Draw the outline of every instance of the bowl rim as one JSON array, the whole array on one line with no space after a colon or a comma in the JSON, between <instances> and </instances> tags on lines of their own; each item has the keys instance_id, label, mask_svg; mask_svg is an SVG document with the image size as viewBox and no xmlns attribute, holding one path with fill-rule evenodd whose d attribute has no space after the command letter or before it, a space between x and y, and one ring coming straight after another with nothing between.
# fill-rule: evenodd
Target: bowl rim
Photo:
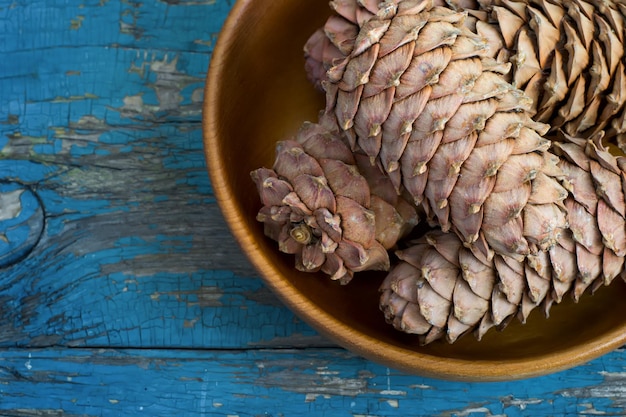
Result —
<instances>
[{"instance_id":1,"label":"bowl rim","mask_svg":"<svg viewBox=\"0 0 626 417\"><path fill-rule=\"evenodd\" d=\"M263 281L288 308L314 329L342 347L376 363L405 372L422 376L448 380L465 381L510 381L546 375L575 367L610 352L626 343L626 323L611 330L585 344L578 345L529 358L498 360L473 360L438 357L404 348L376 339L348 326L319 307L294 287L265 257L259 245L248 232L243 214L229 197L233 192L233 188L222 175L226 167L221 157L222 149L217 129L219 114L217 107L221 89L226 88L219 81L224 70L229 48L243 24L242 16L254 6L254 0L237 0L228 15L218 38L210 60L204 91L204 100L202 108L202 128L204 151L208 172L217 202L231 232L245 255L260 275Z\"/></svg>"}]
</instances>

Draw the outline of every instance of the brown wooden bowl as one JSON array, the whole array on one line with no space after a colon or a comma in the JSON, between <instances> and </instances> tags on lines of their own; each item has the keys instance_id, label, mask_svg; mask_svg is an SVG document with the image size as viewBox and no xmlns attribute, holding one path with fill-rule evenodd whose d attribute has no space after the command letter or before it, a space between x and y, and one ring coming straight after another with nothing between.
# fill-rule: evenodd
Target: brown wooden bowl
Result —
<instances>
[{"instance_id":1,"label":"brown wooden bowl","mask_svg":"<svg viewBox=\"0 0 626 417\"><path fill-rule=\"evenodd\" d=\"M479 342L469 335L450 345L444 342L436 342L425 347L419 346L416 338L399 332L386 323L378 307L378 288L383 274L363 274L344 287L324 276L298 272L294 267L294 259L279 252L275 243L264 236L262 225L254 219L261 203L249 173L260 166L272 167L276 142L292 134L307 120L315 121L325 99L306 81L302 48L309 35L323 23L330 12L327 0L296 1L292 0L238 0L226 22L212 57L205 94L203 127L205 150L211 181L224 216L241 247L268 285L290 309L317 330L347 349L381 364L415 374L446 379L484 381L519 379L551 373L581 364L617 348L626 342L626 286L621 280L590 295L585 295L578 304L568 301L553 307L550 318L546 320L540 311L534 311L525 326L514 320L503 332L491 331Z\"/></svg>"}]
</instances>

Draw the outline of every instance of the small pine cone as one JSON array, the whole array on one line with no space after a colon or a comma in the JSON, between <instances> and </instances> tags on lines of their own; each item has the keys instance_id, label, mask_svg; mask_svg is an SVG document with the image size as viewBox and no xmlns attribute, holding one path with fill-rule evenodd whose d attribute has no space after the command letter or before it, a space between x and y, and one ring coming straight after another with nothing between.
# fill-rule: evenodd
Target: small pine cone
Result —
<instances>
[{"instance_id":1,"label":"small pine cone","mask_svg":"<svg viewBox=\"0 0 626 417\"><path fill-rule=\"evenodd\" d=\"M490 25L468 24L468 13L433 5L431 1L413 0L380 3L344 0L331 3L337 13L325 26L326 37L335 49L327 44L319 45L320 34L305 49L316 53L308 57L313 61L335 57L327 63L326 79L321 82L326 91L326 117L334 117L354 151L367 154L373 162L381 165L398 190L406 190L425 211L434 225L456 232L473 251L488 259L497 253L521 260L535 251L548 249L567 225L562 207L563 195L558 187L548 188L561 174L557 166L558 158L547 151L551 142L543 138L550 127L531 119L532 100L508 82L510 65L499 56L503 44L491 45L485 40L493 38ZM528 221L547 226L542 229L530 227ZM538 187L545 187L539 198Z\"/></svg>"},{"instance_id":2,"label":"small pine cone","mask_svg":"<svg viewBox=\"0 0 626 417\"><path fill-rule=\"evenodd\" d=\"M369 270L389 270L390 263L387 250L393 247L397 241L417 224L416 208L394 192L386 177L369 165L366 158L352 153L335 132L320 124L305 123L295 138L278 143L273 169L260 168L252 172L251 177L255 181L263 207L258 211L257 220L263 222L265 234L278 242L279 251L296 255L296 269L309 272L321 271L344 284L352 279L354 272ZM365 168L362 172L359 165Z\"/></svg>"},{"instance_id":3,"label":"small pine cone","mask_svg":"<svg viewBox=\"0 0 626 417\"><path fill-rule=\"evenodd\" d=\"M561 157L559 164L564 173L562 181L568 195L564 201L569 227L547 251L541 251L520 261L507 256L496 255L492 260L481 259L465 248L457 236L436 231L430 233L408 248L397 253L401 261L388 275L381 286L380 306L387 320L399 330L419 335L421 343L425 344L444 337L450 344L465 334L473 331L479 340L491 327L504 328L515 316L523 323L534 308L540 307L547 317L552 305L560 303L567 294L577 301L589 287L592 292L603 285L609 285L618 275L625 279L624 260L626 253L626 207L624 189L626 182L626 158L613 156L603 148L598 137L588 140L565 137L552 144Z\"/></svg>"}]
</instances>

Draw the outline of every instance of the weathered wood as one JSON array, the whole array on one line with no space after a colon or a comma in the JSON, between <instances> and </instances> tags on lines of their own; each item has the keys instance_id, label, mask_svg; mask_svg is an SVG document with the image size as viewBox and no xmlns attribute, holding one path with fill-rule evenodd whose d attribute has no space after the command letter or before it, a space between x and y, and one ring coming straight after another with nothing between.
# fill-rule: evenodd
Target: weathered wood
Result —
<instances>
[{"instance_id":1,"label":"weathered wood","mask_svg":"<svg viewBox=\"0 0 626 417\"><path fill-rule=\"evenodd\" d=\"M227 230L212 194L202 151L201 106L204 77L216 36L231 4L226 1L161 2L137 3L120 1L0 3L5 21L12 22L19 31L5 27L0 36L11 59L0 66L0 156L0 179L1 213L11 221L26 225L15 237L2 228L11 245L0 246L0 344L4 346L48 346L52 345L142 347L235 347L313 344L323 346L330 344L290 314L263 286ZM40 206L18 211L19 198L29 197Z\"/></svg>"},{"instance_id":2,"label":"weathered wood","mask_svg":"<svg viewBox=\"0 0 626 417\"><path fill-rule=\"evenodd\" d=\"M290 416L309 415L356 416L434 415L453 416L621 414L625 407L626 352L619 350L586 365L545 377L509 383L475 384L440 381L407 375L364 360L333 345L289 312L263 284L230 235L213 196L202 153L200 110L205 74L215 40L232 2L228 0L62 0L28 1L0 0L0 219L0 416Z\"/></svg>"},{"instance_id":3,"label":"weathered wood","mask_svg":"<svg viewBox=\"0 0 626 417\"><path fill-rule=\"evenodd\" d=\"M78 349L10 350L0 351L0 415L21 416L226 416L298 416L302 415L371 416L405 415L418 416L526 416L620 414L624 411L623 385L626 381L622 352L613 353L575 370L521 382L503 383L448 383L404 374L366 361L342 350L332 349L211 351L179 350L96 350Z\"/></svg>"}]
</instances>

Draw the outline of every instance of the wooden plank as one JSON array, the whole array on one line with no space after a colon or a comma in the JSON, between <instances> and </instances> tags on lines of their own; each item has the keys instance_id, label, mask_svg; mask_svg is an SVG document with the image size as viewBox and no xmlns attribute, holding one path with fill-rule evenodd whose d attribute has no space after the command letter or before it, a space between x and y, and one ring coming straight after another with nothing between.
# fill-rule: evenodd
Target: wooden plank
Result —
<instances>
[{"instance_id":1,"label":"wooden plank","mask_svg":"<svg viewBox=\"0 0 626 417\"><path fill-rule=\"evenodd\" d=\"M613 415L621 413L626 405L623 385L626 381L624 352L613 353L584 366L550 376L508 383L481 383L449 382L413 376L373 364L338 348L301 350L246 350L224 351L170 350L99 350L81 349L5 350L0 352L0 415L21 416L241 416L287 416L314 415L351 416L498 416Z\"/></svg>"},{"instance_id":2,"label":"wooden plank","mask_svg":"<svg viewBox=\"0 0 626 417\"><path fill-rule=\"evenodd\" d=\"M0 199L5 202L0 209L0 231L5 233L0 245L0 346L223 347L330 345L292 315L263 285L230 235L213 196L202 151L201 106L204 77L215 40L232 2L227 0L138 2L115 0L17 2L0 0L0 44L6 58L0 65Z\"/></svg>"},{"instance_id":3,"label":"wooden plank","mask_svg":"<svg viewBox=\"0 0 626 417\"><path fill-rule=\"evenodd\" d=\"M298 320L265 288L229 234L214 199L202 156L200 109L204 76L214 43L232 0L168 0L141 2L122 0L62 0L28 1L0 0L0 169L0 332L0 415L5 416L225 416L296 416L305 414L347 416L433 415L452 416L619 414L624 409L625 351L618 351L573 370L526 381L491 384L454 383L411 376L374 364L336 347Z\"/></svg>"}]
</instances>

